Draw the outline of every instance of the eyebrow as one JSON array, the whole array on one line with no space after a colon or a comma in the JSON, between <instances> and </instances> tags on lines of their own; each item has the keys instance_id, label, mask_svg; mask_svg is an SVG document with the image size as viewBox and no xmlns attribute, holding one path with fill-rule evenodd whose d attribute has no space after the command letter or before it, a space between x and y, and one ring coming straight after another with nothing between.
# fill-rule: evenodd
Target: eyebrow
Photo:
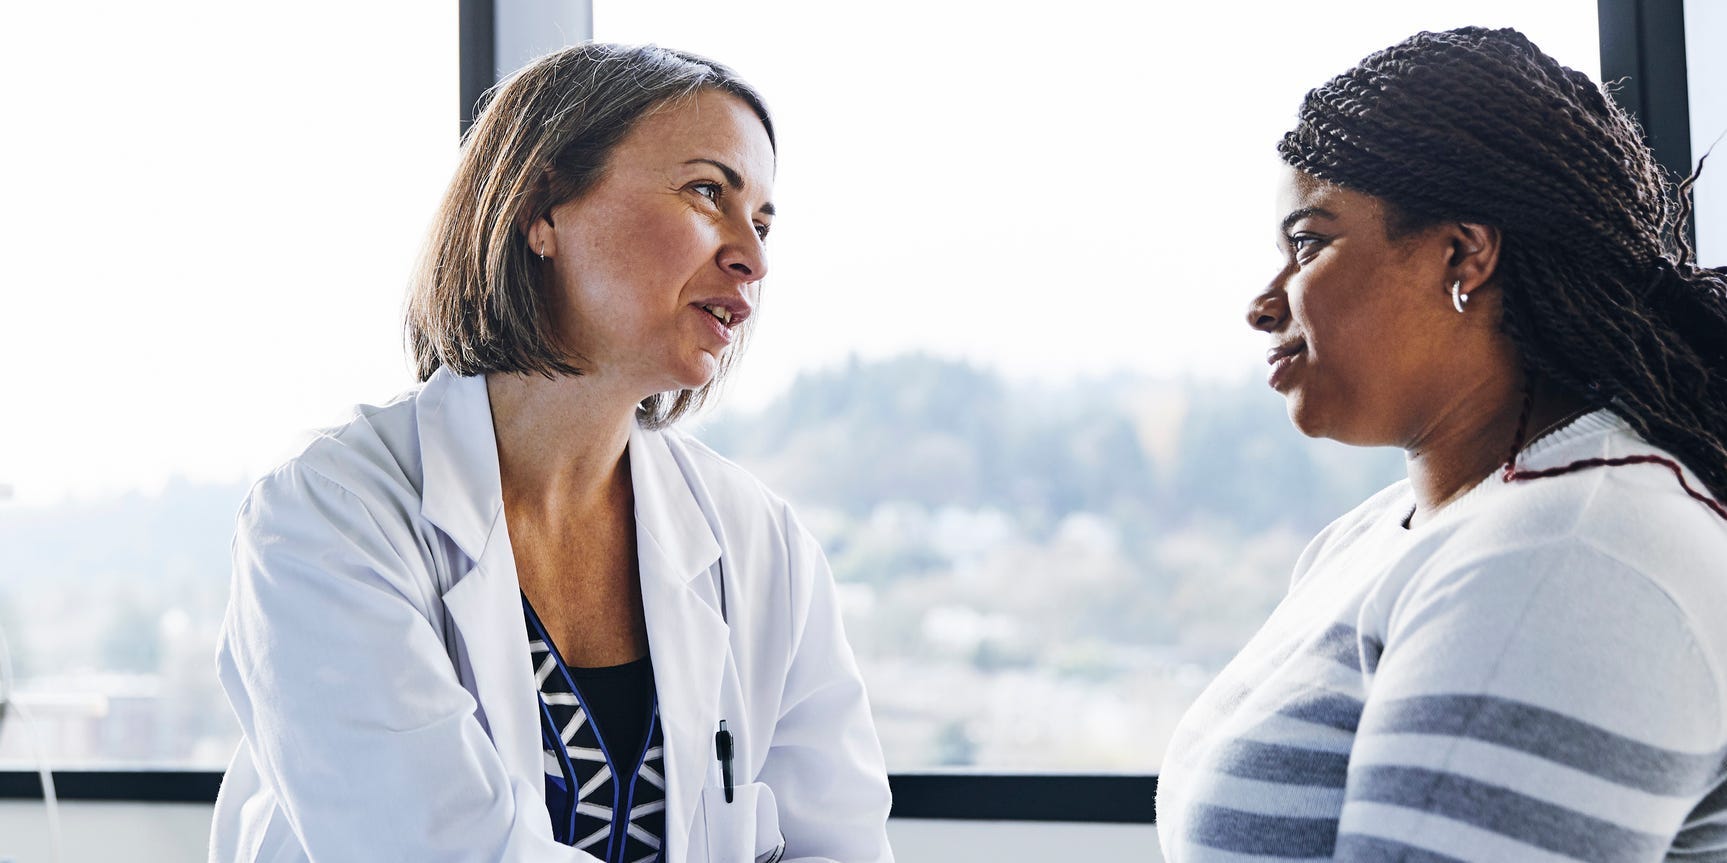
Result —
<instances>
[{"instance_id":1,"label":"eyebrow","mask_svg":"<svg viewBox=\"0 0 1727 863\"><path fill-rule=\"evenodd\" d=\"M741 191L746 188L746 184L741 175L730 166L715 160L704 158L697 158L686 161L684 165L703 164L711 165L719 170L728 184L734 188ZM776 215L776 209L773 203L769 202L764 204L758 209L762 214L770 216Z\"/></svg>"},{"instance_id":2,"label":"eyebrow","mask_svg":"<svg viewBox=\"0 0 1727 863\"><path fill-rule=\"evenodd\" d=\"M1296 223L1305 218L1316 216L1329 219L1337 219L1336 214L1323 208L1317 207L1305 207L1293 211L1284 217L1281 224L1281 232L1286 233Z\"/></svg>"}]
</instances>

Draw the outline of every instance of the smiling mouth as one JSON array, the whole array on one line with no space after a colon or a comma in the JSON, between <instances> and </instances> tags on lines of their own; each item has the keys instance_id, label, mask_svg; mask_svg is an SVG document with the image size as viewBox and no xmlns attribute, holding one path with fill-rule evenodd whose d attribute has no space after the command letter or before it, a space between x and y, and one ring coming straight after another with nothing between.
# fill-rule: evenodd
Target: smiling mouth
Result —
<instances>
[{"instance_id":1,"label":"smiling mouth","mask_svg":"<svg viewBox=\"0 0 1727 863\"><path fill-rule=\"evenodd\" d=\"M1276 364L1279 360L1296 355L1304 351L1306 346L1304 341L1298 341L1271 349L1267 354L1267 364Z\"/></svg>"},{"instance_id":2,"label":"smiling mouth","mask_svg":"<svg viewBox=\"0 0 1727 863\"><path fill-rule=\"evenodd\" d=\"M1267 361L1271 368L1268 374L1267 383L1273 388L1282 393L1290 386L1290 379L1296 358L1304 354L1306 349L1306 343L1300 340L1270 349L1267 354Z\"/></svg>"},{"instance_id":3,"label":"smiling mouth","mask_svg":"<svg viewBox=\"0 0 1727 863\"><path fill-rule=\"evenodd\" d=\"M708 304L700 307L728 327L732 324L733 316L732 312L728 309L722 306Z\"/></svg>"}]
</instances>

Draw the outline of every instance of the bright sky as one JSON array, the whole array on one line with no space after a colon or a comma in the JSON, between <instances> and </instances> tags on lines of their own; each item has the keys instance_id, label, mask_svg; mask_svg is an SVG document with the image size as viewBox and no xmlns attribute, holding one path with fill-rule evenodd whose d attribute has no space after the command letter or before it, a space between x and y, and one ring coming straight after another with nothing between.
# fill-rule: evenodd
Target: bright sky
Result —
<instances>
[{"instance_id":1,"label":"bright sky","mask_svg":"<svg viewBox=\"0 0 1727 863\"><path fill-rule=\"evenodd\" d=\"M727 395L732 406L764 403L804 368L919 349L1046 380L1119 370L1235 378L1259 367L1261 342L1241 323L1241 309L1272 268L1274 145L1307 89L1409 33L1470 23L1518 26L1560 61L1598 75L1595 0L1456 0L1443 4L1240 2L1159 6L1090 0L1043 4L885 0L863 3L594 0L596 37L692 49L733 65L768 96L781 136L772 268L758 334ZM456 3L323 0L286 4L93 0L14 5L0 30L0 74L11 82L9 158L0 163L0 256L8 263L0 359L11 375L0 433L0 481L23 506L156 487L171 476L237 481L266 471L306 428L340 420L349 404L386 399L413 382L400 342L400 308L410 268L456 155Z\"/></svg>"}]
</instances>

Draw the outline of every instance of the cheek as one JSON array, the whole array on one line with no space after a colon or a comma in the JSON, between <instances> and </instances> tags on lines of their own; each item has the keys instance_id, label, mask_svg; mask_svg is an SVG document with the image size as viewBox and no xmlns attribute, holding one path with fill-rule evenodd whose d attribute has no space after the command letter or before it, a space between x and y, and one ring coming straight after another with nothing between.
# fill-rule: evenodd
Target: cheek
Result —
<instances>
[{"instance_id":1,"label":"cheek","mask_svg":"<svg viewBox=\"0 0 1727 863\"><path fill-rule=\"evenodd\" d=\"M1292 313L1305 330L1313 347L1329 359L1343 360L1343 353L1356 353L1385 348L1384 337L1395 327L1400 312L1396 294L1386 282L1385 274L1336 266L1326 268L1322 264L1307 275L1299 291L1291 294Z\"/></svg>"},{"instance_id":2,"label":"cheek","mask_svg":"<svg viewBox=\"0 0 1727 863\"><path fill-rule=\"evenodd\" d=\"M681 261L707 248L716 235L707 217L681 205L654 208L637 214L618 233L617 242L632 245L640 254L663 260Z\"/></svg>"},{"instance_id":3,"label":"cheek","mask_svg":"<svg viewBox=\"0 0 1727 863\"><path fill-rule=\"evenodd\" d=\"M1292 312L1305 332L1312 374L1304 381L1303 394L1315 403L1290 404L1292 418L1305 433L1327 435L1302 423L1302 415L1339 401L1359 407L1364 403L1379 401L1383 395L1379 390L1396 361L1387 354L1394 349L1383 329L1385 312L1370 285L1332 280L1317 284L1298 299L1292 296Z\"/></svg>"},{"instance_id":4,"label":"cheek","mask_svg":"<svg viewBox=\"0 0 1727 863\"><path fill-rule=\"evenodd\" d=\"M625 205L597 208L586 214L586 229L579 234L578 250L588 268L602 270L626 284L639 281L660 281L680 270L689 270L691 258L701 254L710 231L702 223L701 217L679 202L657 200L654 206Z\"/></svg>"}]
</instances>

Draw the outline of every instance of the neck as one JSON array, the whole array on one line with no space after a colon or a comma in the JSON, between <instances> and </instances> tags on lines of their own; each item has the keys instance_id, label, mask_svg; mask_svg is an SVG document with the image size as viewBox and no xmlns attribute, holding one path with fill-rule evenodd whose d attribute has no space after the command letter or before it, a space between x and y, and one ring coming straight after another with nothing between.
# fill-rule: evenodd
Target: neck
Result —
<instances>
[{"instance_id":1,"label":"neck","mask_svg":"<svg viewBox=\"0 0 1727 863\"><path fill-rule=\"evenodd\" d=\"M1417 506L1409 524L1423 521L1459 498L1500 468L1505 462L1518 435L1523 413L1523 395L1516 389L1488 400L1492 408L1460 407L1448 412L1447 417L1423 433L1414 444L1406 447L1406 463ZM1526 445L1555 426L1588 408L1587 403L1558 389L1538 383L1533 387L1533 399L1527 420L1522 422L1522 445Z\"/></svg>"},{"instance_id":2,"label":"neck","mask_svg":"<svg viewBox=\"0 0 1727 863\"><path fill-rule=\"evenodd\" d=\"M618 494L628 492L629 473L625 457L637 403L630 395L605 392L603 385L586 377L489 374L486 379L499 455L502 490L506 506L517 511L549 514L589 512L615 503Z\"/></svg>"}]
</instances>

